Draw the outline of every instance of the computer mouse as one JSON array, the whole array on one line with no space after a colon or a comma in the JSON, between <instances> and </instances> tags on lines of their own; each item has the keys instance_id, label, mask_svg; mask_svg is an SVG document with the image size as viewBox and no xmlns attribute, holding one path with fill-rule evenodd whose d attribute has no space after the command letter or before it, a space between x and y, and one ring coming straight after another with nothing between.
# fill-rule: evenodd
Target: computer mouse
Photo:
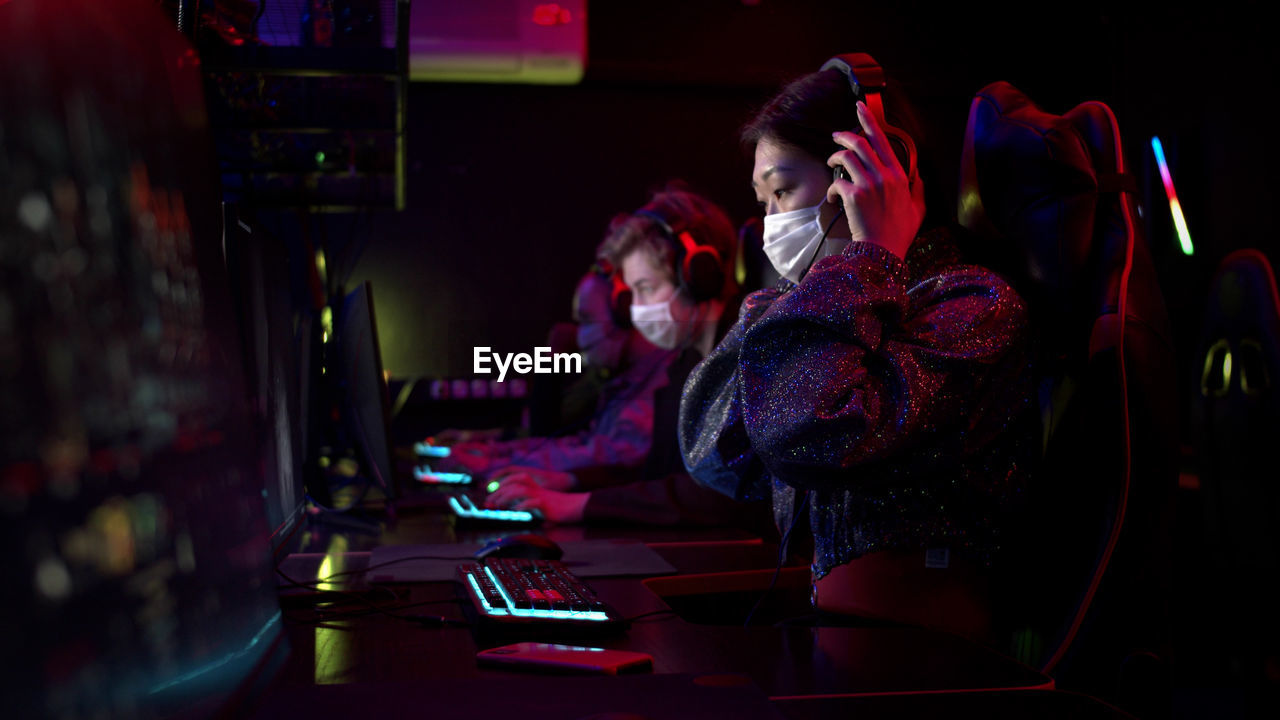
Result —
<instances>
[{"instance_id":1,"label":"computer mouse","mask_svg":"<svg viewBox=\"0 0 1280 720\"><path fill-rule=\"evenodd\" d=\"M563 555L563 551L560 546L541 535L529 533L506 536L489 543L476 552L474 558L481 559L492 557L499 558L522 558L552 560L559 560Z\"/></svg>"}]
</instances>

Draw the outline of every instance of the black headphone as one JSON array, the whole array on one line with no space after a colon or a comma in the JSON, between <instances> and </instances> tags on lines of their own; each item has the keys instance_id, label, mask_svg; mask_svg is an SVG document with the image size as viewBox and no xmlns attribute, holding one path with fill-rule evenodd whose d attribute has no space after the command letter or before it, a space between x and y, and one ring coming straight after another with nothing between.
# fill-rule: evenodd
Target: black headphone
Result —
<instances>
[{"instance_id":1,"label":"black headphone","mask_svg":"<svg viewBox=\"0 0 1280 720\"><path fill-rule=\"evenodd\" d=\"M711 300L720 297L726 280L720 253L712 246L699 243L679 218L669 218L657 207L651 204L634 212L633 215L648 219L658 226L671 244L675 253L675 263L680 287L686 289L690 297L696 302Z\"/></svg>"},{"instance_id":2,"label":"black headphone","mask_svg":"<svg viewBox=\"0 0 1280 720\"><path fill-rule=\"evenodd\" d=\"M591 272L611 283L609 302L609 308L612 321L615 326L624 329L630 329L632 325L630 313L630 308L632 300L632 293L619 274L605 258L600 258L592 265Z\"/></svg>"},{"instance_id":3,"label":"black headphone","mask_svg":"<svg viewBox=\"0 0 1280 720\"><path fill-rule=\"evenodd\" d=\"M870 55L865 53L849 53L835 56L825 62L819 70L837 69L847 77L856 100L862 100L884 129L892 148L909 179L915 177L917 170L917 150L913 139L904 131L890 124L885 116L881 92L886 86L885 72Z\"/></svg>"}]
</instances>

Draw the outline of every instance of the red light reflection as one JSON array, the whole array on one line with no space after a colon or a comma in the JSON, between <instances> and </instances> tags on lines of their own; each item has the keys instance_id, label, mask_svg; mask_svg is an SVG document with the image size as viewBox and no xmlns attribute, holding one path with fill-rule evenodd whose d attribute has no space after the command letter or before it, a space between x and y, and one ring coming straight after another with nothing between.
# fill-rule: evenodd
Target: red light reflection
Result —
<instances>
[{"instance_id":1,"label":"red light reflection","mask_svg":"<svg viewBox=\"0 0 1280 720\"><path fill-rule=\"evenodd\" d=\"M555 3L541 4L534 7L533 18L533 23L543 26L549 26L569 24L572 20L572 15L569 9L561 6Z\"/></svg>"}]
</instances>

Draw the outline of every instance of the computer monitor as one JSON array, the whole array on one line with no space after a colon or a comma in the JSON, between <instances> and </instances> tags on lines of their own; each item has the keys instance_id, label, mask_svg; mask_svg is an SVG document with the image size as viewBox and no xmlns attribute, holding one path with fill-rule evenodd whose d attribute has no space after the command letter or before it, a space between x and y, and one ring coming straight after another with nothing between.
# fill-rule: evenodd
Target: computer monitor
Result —
<instances>
[{"instance_id":1,"label":"computer monitor","mask_svg":"<svg viewBox=\"0 0 1280 720\"><path fill-rule=\"evenodd\" d=\"M274 545L284 541L303 514L308 491L316 492L323 503L327 498L311 470L308 442L311 422L309 396L314 384L310 375L311 336L314 313L306 299L308 294L295 286L306 284L305 278L295 278L288 245L264 230L244 208L224 202L222 208L222 242L240 331L249 396L261 432L255 434L262 446L264 496Z\"/></svg>"},{"instance_id":2,"label":"computer monitor","mask_svg":"<svg viewBox=\"0 0 1280 720\"><path fill-rule=\"evenodd\" d=\"M0 568L2 714L12 717L147 717L229 714L285 647L273 573L263 468L219 234L218 190L195 51L150 0L21 1L0 4L0 389L0 541L7 552Z\"/></svg>"},{"instance_id":3,"label":"computer monitor","mask_svg":"<svg viewBox=\"0 0 1280 720\"><path fill-rule=\"evenodd\" d=\"M335 313L334 330L337 349L334 371L338 374L337 383L342 399L340 405L344 429L353 443L361 465L361 472L392 501L400 496L395 478L389 432L390 400L378 342L371 284L366 281L345 295Z\"/></svg>"}]
</instances>

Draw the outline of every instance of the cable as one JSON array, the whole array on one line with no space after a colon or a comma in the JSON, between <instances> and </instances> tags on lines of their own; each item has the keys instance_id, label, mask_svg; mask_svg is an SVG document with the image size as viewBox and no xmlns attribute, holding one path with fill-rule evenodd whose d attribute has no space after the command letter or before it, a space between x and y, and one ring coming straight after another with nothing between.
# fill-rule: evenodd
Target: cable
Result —
<instances>
[{"instance_id":1,"label":"cable","mask_svg":"<svg viewBox=\"0 0 1280 720\"><path fill-rule=\"evenodd\" d=\"M801 502L796 508L789 526L780 543L777 563L769 586L760 596L748 614L743 627L749 627L754 615L765 599L773 590L780 575L780 571L785 561L787 550L792 533L797 525L799 519L806 510L809 499L809 491L805 490L802 494Z\"/></svg>"},{"instance_id":2,"label":"cable","mask_svg":"<svg viewBox=\"0 0 1280 720\"><path fill-rule=\"evenodd\" d=\"M285 575L277 563L275 570L294 587L310 588L331 582L333 579L345 576L362 574L372 570L404 562L422 560L469 561L474 559L472 555L456 556L446 556L418 555L399 558L358 569L349 570L331 574L325 577L310 581L299 581ZM344 592L342 591L317 590L321 592Z\"/></svg>"},{"instance_id":3,"label":"cable","mask_svg":"<svg viewBox=\"0 0 1280 720\"><path fill-rule=\"evenodd\" d=\"M312 609L312 612L322 616L317 618L305 618L286 616L289 621L296 624L315 625L319 626L330 622L357 619L378 613L409 621L426 621L441 625L456 623L467 625L464 621L454 620L436 615L399 615L391 612L430 605L451 604L461 604L462 598L446 599L423 601L385 607L380 610L360 608L337 610L318 607ZM351 629L349 628L339 628L335 625L335 629Z\"/></svg>"},{"instance_id":4,"label":"cable","mask_svg":"<svg viewBox=\"0 0 1280 720\"><path fill-rule=\"evenodd\" d=\"M288 583L290 587L296 587L311 590L323 594L329 594L351 598L372 606L371 602L363 597L360 593L343 590L338 590L322 589L315 586L323 581L312 583L299 581L286 575L278 565L275 569L276 573ZM399 599L390 589L381 585L376 586L379 591L389 593L394 601Z\"/></svg>"},{"instance_id":5,"label":"cable","mask_svg":"<svg viewBox=\"0 0 1280 720\"><path fill-rule=\"evenodd\" d=\"M384 567L404 562L420 560L469 561L474 561L474 556L469 554L461 556L439 556L427 555L413 556L398 558L366 567L361 569L340 572L329 575L323 580L315 581L321 583L342 576L360 574Z\"/></svg>"},{"instance_id":6,"label":"cable","mask_svg":"<svg viewBox=\"0 0 1280 720\"><path fill-rule=\"evenodd\" d=\"M830 232L838 220L846 214L842 204L837 213L828 225L824 231L821 239L804 271L800 277L801 281L808 272L816 262L821 251L824 246Z\"/></svg>"},{"instance_id":7,"label":"cable","mask_svg":"<svg viewBox=\"0 0 1280 720\"><path fill-rule=\"evenodd\" d=\"M362 569L333 574L322 580L302 582L286 575L278 565L275 569L277 574L288 582L290 586L313 590L326 595L330 594L347 598L367 606L367 610L361 613L352 615L353 611L335 612L316 608L317 613L325 614L331 616L321 621L333 620L335 616L360 617L373 613L381 614L394 618L418 623L429 622L440 625L468 627L470 623L437 616L403 616L390 611L423 605L449 602L442 600L434 600L395 606L389 609L376 604L359 593L341 590L320 589L314 586L337 576L366 572L371 569L414 559L433 559L454 560L460 558L436 556L416 556L407 558L401 558ZM399 601L399 597L391 590L379 584L377 590L389 593L393 600Z\"/></svg>"}]
</instances>

